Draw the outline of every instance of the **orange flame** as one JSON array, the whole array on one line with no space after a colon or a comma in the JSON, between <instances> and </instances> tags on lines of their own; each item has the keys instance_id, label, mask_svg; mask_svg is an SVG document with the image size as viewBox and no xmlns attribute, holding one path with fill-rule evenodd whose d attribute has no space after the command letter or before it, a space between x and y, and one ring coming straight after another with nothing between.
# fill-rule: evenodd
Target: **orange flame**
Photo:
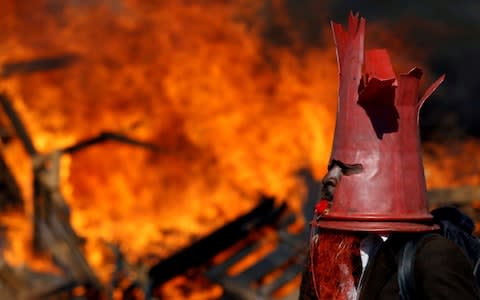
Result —
<instances>
[{"instance_id":1,"label":"orange flame","mask_svg":"<svg viewBox=\"0 0 480 300\"><path fill-rule=\"evenodd\" d=\"M104 242L118 243L131 262L151 254L164 257L253 206L261 193L273 195L280 199L288 199L292 207L299 209L303 195L302 181L295 174L300 168L314 166L319 173L323 171L330 145L336 95L337 69L333 50L313 49L299 58L286 49L266 49L256 25L249 27L243 19L256 9L254 0L230 4L214 1L208 4L196 4L189 1L148 3L125 0L120 7L64 7L61 14L48 15L41 1L37 3L36 28L24 22L29 8L10 0L4 15L9 16L7 30L0 31L0 61L31 58L63 52L74 52L81 57L73 66L60 71L13 77L2 81L1 86L14 98L14 104L24 119L37 147L44 153L106 130L120 132L159 144L160 152L111 143L95 146L63 160L64 179L62 188L72 210L72 223L79 234L88 238L87 250L90 263L107 278ZM29 160L14 143L4 150L10 165ZM31 195L29 169L12 167L18 176L27 198Z\"/></svg>"},{"instance_id":2,"label":"orange flame","mask_svg":"<svg viewBox=\"0 0 480 300\"><path fill-rule=\"evenodd\" d=\"M479 142L471 139L461 143L451 143L447 145L426 144L424 148L426 154L424 159L427 182L429 188L454 187L465 185L476 186L480 186L480 162L474 158L478 155L480 147Z\"/></svg>"},{"instance_id":3,"label":"orange flame","mask_svg":"<svg viewBox=\"0 0 480 300\"><path fill-rule=\"evenodd\" d=\"M337 68L333 46L329 49L309 48L299 57L286 48L265 45L258 22L259 1L248 0L236 1L99 1L104 5L72 4L48 6L49 1L22 1L6 0L0 11L0 66L7 61L73 52L80 57L74 65L61 70L0 79L0 88L10 95L27 126L38 149L44 153L105 131L115 131L156 143L161 149L157 152L111 142L93 147L62 159L62 191L72 211L72 224L80 235L87 238L87 257L100 276L106 281L113 267L104 243L118 243L132 263L152 255L161 258L167 256L196 238L205 234L252 207L261 192L288 200L291 207L298 210L304 195L303 184L296 174L302 167L310 167L319 177L324 172L331 145L337 94ZM27 213L31 215L31 164L17 140L3 148L3 154L16 175L27 201ZM433 155L426 158L427 176L431 186L450 185L452 180L444 172ZM10 235L15 241L5 256L11 263L19 264L11 254L26 251L27 247L16 245L30 241L29 230L21 229ZM31 261L31 255L21 254L20 261ZM478 183L478 176L466 181ZM30 222L29 217L24 217L23 222ZM453 162L442 166L454 167Z\"/></svg>"}]
</instances>

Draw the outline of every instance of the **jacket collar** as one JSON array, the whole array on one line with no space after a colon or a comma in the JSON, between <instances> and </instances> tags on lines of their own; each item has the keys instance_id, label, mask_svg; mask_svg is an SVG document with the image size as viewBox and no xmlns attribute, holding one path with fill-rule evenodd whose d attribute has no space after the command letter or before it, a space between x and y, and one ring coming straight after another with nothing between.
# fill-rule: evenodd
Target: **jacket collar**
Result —
<instances>
[{"instance_id":1,"label":"jacket collar","mask_svg":"<svg viewBox=\"0 0 480 300\"><path fill-rule=\"evenodd\" d=\"M385 242L381 245L375 256L370 258L359 286L359 300L366 300L377 299L382 289L397 271L397 256L398 251L404 243L406 237L402 234L394 234Z\"/></svg>"}]
</instances>

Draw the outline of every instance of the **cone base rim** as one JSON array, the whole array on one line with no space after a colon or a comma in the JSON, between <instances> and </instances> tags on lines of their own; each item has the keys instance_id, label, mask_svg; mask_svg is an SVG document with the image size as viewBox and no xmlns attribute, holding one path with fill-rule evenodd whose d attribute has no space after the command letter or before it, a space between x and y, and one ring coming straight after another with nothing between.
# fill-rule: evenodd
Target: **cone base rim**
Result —
<instances>
[{"instance_id":1,"label":"cone base rim","mask_svg":"<svg viewBox=\"0 0 480 300\"><path fill-rule=\"evenodd\" d=\"M423 223L401 222L395 221L391 222L385 221L376 222L368 221L342 221L320 220L317 225L321 228L351 231L378 232L427 232L436 231L440 229L439 225L434 223Z\"/></svg>"}]
</instances>

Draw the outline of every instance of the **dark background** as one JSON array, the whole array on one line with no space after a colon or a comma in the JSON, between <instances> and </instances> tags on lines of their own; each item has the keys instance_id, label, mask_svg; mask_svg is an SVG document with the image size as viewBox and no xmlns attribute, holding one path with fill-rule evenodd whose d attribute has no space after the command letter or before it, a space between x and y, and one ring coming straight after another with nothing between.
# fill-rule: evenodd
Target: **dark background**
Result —
<instances>
[{"instance_id":1,"label":"dark background","mask_svg":"<svg viewBox=\"0 0 480 300\"><path fill-rule=\"evenodd\" d=\"M400 0L388 1L367 1L345 0L340 1L290 0L280 1L266 0L264 16L267 21L264 33L267 43L288 47L293 45L292 41L300 39L302 46L295 45L298 55L302 54L302 47L332 47L332 37L318 30L319 25L327 26L330 19L340 23L346 22L349 11L358 12L367 19L366 47L377 47L388 48L393 61L409 61L412 67L418 65L423 67L428 75L424 83L430 83L441 74L446 73L446 79L442 86L423 107L421 114L422 140L442 143L480 137L480 106L477 99L480 89L478 74L480 70L480 43L478 39L480 28L480 2L472 0L450 1L441 0L411 1ZM281 12L280 6L284 7L287 14L287 22ZM401 72L409 71L402 68Z\"/></svg>"}]
</instances>

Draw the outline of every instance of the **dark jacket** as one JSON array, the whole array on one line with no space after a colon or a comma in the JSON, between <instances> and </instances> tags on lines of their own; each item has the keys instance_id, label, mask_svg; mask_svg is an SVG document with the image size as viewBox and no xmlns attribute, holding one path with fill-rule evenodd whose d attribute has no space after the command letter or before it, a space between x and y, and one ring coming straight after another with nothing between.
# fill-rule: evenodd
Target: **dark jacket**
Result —
<instances>
[{"instance_id":1,"label":"dark jacket","mask_svg":"<svg viewBox=\"0 0 480 300\"><path fill-rule=\"evenodd\" d=\"M422 240L418 245L414 267L416 292L418 293L414 299L435 300L451 299L462 300L478 299L474 281L472 265L458 247L452 242L439 235L433 235ZM397 280L397 256L405 241L412 235L393 234L380 248L374 258L368 263L360 289L359 300L376 300L399 299L399 290Z\"/></svg>"},{"instance_id":2,"label":"dark jacket","mask_svg":"<svg viewBox=\"0 0 480 300\"><path fill-rule=\"evenodd\" d=\"M414 267L416 295L413 299L432 300L465 300L478 299L473 274L473 268L469 261L459 248L452 242L439 235L435 234L424 239L418 243ZM412 238L412 234L392 234L388 240L382 244L376 255L370 259L360 284L359 300L400 300L397 278L397 258L400 251L407 241ZM317 299L313 288L311 271L307 264L300 288L300 300L313 300ZM333 299L320 299L324 300L335 300Z\"/></svg>"}]
</instances>

